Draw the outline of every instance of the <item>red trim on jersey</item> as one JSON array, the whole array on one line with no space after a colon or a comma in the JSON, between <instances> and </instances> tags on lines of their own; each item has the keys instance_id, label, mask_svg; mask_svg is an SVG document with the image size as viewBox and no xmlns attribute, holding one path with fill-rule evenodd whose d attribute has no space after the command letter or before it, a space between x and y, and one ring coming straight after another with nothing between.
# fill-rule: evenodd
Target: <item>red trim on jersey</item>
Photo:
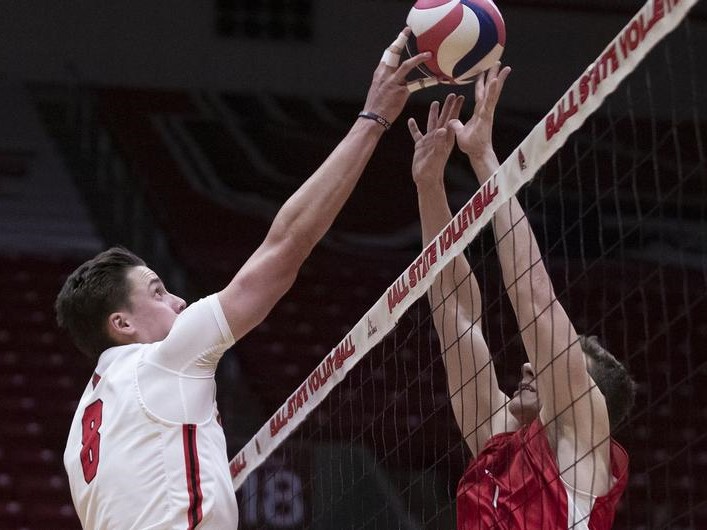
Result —
<instances>
[{"instance_id":1,"label":"red trim on jersey","mask_svg":"<svg viewBox=\"0 0 707 530\"><path fill-rule=\"evenodd\" d=\"M193 424L183 424L183 441L187 484L189 495L189 505L188 512L189 530L195 529L202 519L202 504L203 496L200 485L200 473L196 434L197 436L197 426Z\"/></svg>"},{"instance_id":2,"label":"red trim on jersey","mask_svg":"<svg viewBox=\"0 0 707 530\"><path fill-rule=\"evenodd\" d=\"M97 373L95 371L92 377L92 386L94 390L101 379L101 376Z\"/></svg>"},{"instance_id":3,"label":"red trim on jersey","mask_svg":"<svg viewBox=\"0 0 707 530\"><path fill-rule=\"evenodd\" d=\"M490 438L475 460L471 461L460 481L457 491L457 529L462 530L473 530L491 528L527 528L549 530L566 530L568 523L568 493L558 470L555 452L551 449L542 424L538 419L516 431L497 434ZM628 455L612 438L611 443L611 472L616 481L609 491L596 499L589 515L588 528L592 530L608 530L612 528L616 508L628 481Z\"/></svg>"}]
</instances>

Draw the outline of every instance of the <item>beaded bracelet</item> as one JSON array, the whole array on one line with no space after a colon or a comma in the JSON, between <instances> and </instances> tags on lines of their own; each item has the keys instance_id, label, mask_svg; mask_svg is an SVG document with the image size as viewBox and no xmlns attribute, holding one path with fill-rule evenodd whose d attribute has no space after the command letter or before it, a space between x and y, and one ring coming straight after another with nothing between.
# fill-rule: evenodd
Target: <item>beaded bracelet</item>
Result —
<instances>
[{"instance_id":1,"label":"beaded bracelet","mask_svg":"<svg viewBox=\"0 0 707 530\"><path fill-rule=\"evenodd\" d=\"M375 121L384 127L386 131L390 129L392 125L386 118L375 113L367 111L361 111L357 116L361 118L370 119Z\"/></svg>"}]
</instances>

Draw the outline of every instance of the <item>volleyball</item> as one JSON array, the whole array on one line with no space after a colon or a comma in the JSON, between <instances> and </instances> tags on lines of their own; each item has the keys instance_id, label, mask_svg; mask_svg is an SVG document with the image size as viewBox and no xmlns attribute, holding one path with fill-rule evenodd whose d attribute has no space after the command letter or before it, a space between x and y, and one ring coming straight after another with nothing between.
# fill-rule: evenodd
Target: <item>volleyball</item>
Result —
<instances>
[{"instance_id":1,"label":"volleyball","mask_svg":"<svg viewBox=\"0 0 707 530\"><path fill-rule=\"evenodd\" d=\"M408 15L406 23L413 30L407 45L411 55L428 51L434 55L420 67L426 75L433 77L446 84L462 84L471 82L479 74L490 68L501 56L504 50L506 37L505 24L499 10L491 0L417 0Z\"/></svg>"}]
</instances>

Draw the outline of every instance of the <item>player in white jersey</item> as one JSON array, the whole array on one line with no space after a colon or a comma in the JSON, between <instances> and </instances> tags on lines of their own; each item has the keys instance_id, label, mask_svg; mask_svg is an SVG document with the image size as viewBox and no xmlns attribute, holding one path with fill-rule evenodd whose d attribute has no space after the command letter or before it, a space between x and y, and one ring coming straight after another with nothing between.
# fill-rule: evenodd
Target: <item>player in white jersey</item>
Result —
<instances>
[{"instance_id":1,"label":"player in white jersey","mask_svg":"<svg viewBox=\"0 0 707 530\"><path fill-rule=\"evenodd\" d=\"M165 340L149 344L130 344L108 348L100 357L93 376L80 401L71 428L64 458L75 506L85 528L173 528L216 527L230 521L234 529L237 513L227 460L226 446L214 400L215 388L214 374L221 355L234 341L217 296L213 295L195 303L180 313ZM164 289L156 275L143 266L137 266L132 273L154 283L155 295ZM185 306L181 299L172 297L176 314ZM114 257L128 252L116 249L109 251Z\"/></svg>"},{"instance_id":2,"label":"player in white jersey","mask_svg":"<svg viewBox=\"0 0 707 530\"><path fill-rule=\"evenodd\" d=\"M229 472L225 440L216 409L214 372L223 351L263 320L294 282L300 266L329 227L350 194L383 133L400 114L409 95L405 76L430 56L423 53L398 64L409 30L405 30L384 54L369 89L364 109L344 139L324 163L281 208L261 245L223 290L187 307L184 300L168 292L159 278L142 260L124 249L113 248L84 263L68 278L56 301L58 323L68 330L80 350L97 361L96 370L81 399L71 427L64 458L74 504L83 526L90 529L201 528L217 529L236 528L238 511Z\"/></svg>"}]
</instances>

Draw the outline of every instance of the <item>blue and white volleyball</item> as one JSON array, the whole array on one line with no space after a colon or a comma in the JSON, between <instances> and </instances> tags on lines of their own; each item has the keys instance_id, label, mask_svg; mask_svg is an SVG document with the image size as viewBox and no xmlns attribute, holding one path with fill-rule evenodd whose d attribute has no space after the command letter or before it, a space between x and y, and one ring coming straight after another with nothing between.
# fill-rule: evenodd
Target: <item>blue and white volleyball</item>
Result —
<instances>
[{"instance_id":1,"label":"blue and white volleyball","mask_svg":"<svg viewBox=\"0 0 707 530\"><path fill-rule=\"evenodd\" d=\"M413 32L407 44L411 55L427 51L432 52L433 56L421 67L425 74L448 84L462 84L471 82L479 74L490 68L502 55L505 45L506 35L505 24L499 10L491 0L418 0L408 14L407 24Z\"/></svg>"}]
</instances>

